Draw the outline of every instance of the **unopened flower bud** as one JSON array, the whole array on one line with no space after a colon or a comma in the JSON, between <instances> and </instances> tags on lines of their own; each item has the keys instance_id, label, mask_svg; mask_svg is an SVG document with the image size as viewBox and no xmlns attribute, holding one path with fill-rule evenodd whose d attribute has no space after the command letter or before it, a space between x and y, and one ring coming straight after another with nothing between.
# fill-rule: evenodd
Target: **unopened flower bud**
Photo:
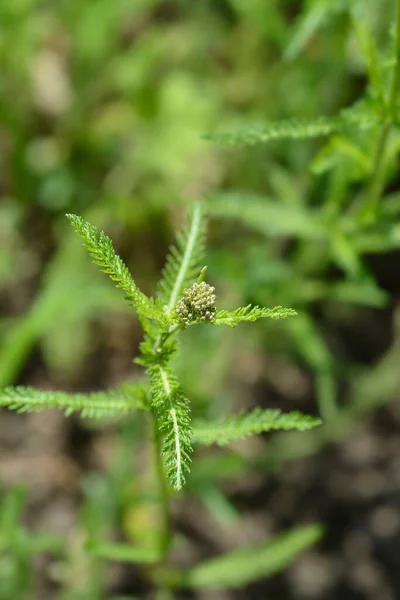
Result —
<instances>
[{"instance_id":1,"label":"unopened flower bud","mask_svg":"<svg viewBox=\"0 0 400 600\"><path fill-rule=\"evenodd\" d=\"M214 293L215 288L202 281L201 283L195 283L184 291L183 298L177 303L175 311L184 323L187 325L192 322L194 322L198 319L209 322L213 321L216 313L215 303L216 297Z\"/></svg>"}]
</instances>

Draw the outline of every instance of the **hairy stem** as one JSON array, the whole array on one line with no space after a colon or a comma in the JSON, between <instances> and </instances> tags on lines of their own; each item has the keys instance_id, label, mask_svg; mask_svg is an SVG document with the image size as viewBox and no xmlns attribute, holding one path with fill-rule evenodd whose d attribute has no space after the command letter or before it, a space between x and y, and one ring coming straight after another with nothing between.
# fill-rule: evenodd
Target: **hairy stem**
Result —
<instances>
[{"instance_id":1,"label":"hairy stem","mask_svg":"<svg viewBox=\"0 0 400 600\"><path fill-rule=\"evenodd\" d=\"M397 0L396 7L397 14L396 19L395 63L392 81L387 102L387 116L381 128L378 138L374 156L372 172L367 192L364 208L361 216L364 221L369 222L374 220L378 211L380 197L381 197L385 182L386 168L387 145L391 130L396 114L398 95L400 83L400 0Z\"/></svg>"}]
</instances>

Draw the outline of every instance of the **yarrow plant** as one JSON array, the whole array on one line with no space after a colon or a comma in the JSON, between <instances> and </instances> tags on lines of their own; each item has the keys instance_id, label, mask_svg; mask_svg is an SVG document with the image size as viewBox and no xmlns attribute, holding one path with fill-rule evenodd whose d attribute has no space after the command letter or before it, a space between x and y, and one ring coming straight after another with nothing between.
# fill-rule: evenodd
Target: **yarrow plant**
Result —
<instances>
[{"instance_id":1,"label":"yarrow plant","mask_svg":"<svg viewBox=\"0 0 400 600\"><path fill-rule=\"evenodd\" d=\"M217 310L215 289L205 282L206 269L203 265L205 242L205 220L201 204L196 204L191 208L187 226L178 234L176 246L171 248L155 298L148 297L136 285L127 267L115 252L110 239L77 215L67 215L76 232L83 238L85 247L96 265L124 291L126 300L134 307L144 332L144 338L140 346L140 356L134 361L144 367L148 377L147 382L123 386L117 389L89 394L68 394L64 392L43 391L27 387L7 387L0 392L0 405L23 412L40 410L51 407L61 408L68 415L76 411L89 418L126 414L135 410L146 411L153 424L154 434L154 446L159 484L159 495L163 524L155 560L165 558L172 539L168 508L169 492L167 480L175 491L181 490L190 471L194 444L224 444L259 433L279 429L307 430L319 424L319 419L298 413L283 414L278 410L255 409L248 414L240 413L219 421L191 421L190 402L173 370L171 361L178 349L177 338L186 328L199 324L207 326L226 325L233 328L241 323L265 318L282 319L296 316L294 309L281 307L269 308L249 305L232 311Z\"/></svg>"}]
</instances>

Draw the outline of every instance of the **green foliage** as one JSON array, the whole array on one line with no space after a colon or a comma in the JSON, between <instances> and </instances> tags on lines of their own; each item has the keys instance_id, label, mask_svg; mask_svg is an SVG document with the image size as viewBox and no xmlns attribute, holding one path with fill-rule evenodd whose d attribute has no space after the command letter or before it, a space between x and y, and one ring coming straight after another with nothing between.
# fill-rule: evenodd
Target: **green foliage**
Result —
<instances>
[{"instance_id":1,"label":"green foliage","mask_svg":"<svg viewBox=\"0 0 400 600\"><path fill-rule=\"evenodd\" d=\"M158 296L166 307L169 313L174 309L183 292L184 288L189 286L197 276L202 266L205 247L205 222L202 216L202 208L200 204L196 202L193 206L189 219L190 224L188 228L183 228L181 232L177 234L176 246L171 246L165 267L162 274L162 278L159 284Z\"/></svg>"},{"instance_id":2,"label":"green foliage","mask_svg":"<svg viewBox=\"0 0 400 600\"><path fill-rule=\"evenodd\" d=\"M297 18L291 33L291 38L285 50L284 57L287 60L292 60L297 57L317 31L325 26L334 17L349 10L349 4L344 0L310 0L303 3L300 14Z\"/></svg>"},{"instance_id":3,"label":"green foliage","mask_svg":"<svg viewBox=\"0 0 400 600\"><path fill-rule=\"evenodd\" d=\"M56 535L47 532L31 534L21 523L22 515L26 498L26 490L21 486L17 486L8 492L0 495L0 575L2 583L0 590L0 600L7 600L13 599L18 600L25 600L33 592L34 576L32 569L32 563L36 556L45 553L49 553L60 558L63 556L64 550L63 541Z\"/></svg>"},{"instance_id":4,"label":"green foliage","mask_svg":"<svg viewBox=\"0 0 400 600\"><path fill-rule=\"evenodd\" d=\"M239 308L231 312L225 311L223 310L216 313L214 320L215 325L226 325L230 327L236 327L241 321L248 321L250 322L265 318L274 319L284 319L291 316L295 316L297 314L294 310L281 307L276 307L272 309L264 308L257 306L248 305L248 306Z\"/></svg>"},{"instance_id":5,"label":"green foliage","mask_svg":"<svg viewBox=\"0 0 400 600\"><path fill-rule=\"evenodd\" d=\"M268 122L263 124L251 125L232 133L209 134L205 138L220 144L236 146L248 146L259 143L265 143L273 140L304 139L324 136L353 127L366 128L374 127L379 121L379 115L369 110L362 111L358 110L347 110L337 117L319 117L315 119L293 119L285 121Z\"/></svg>"},{"instance_id":6,"label":"green foliage","mask_svg":"<svg viewBox=\"0 0 400 600\"><path fill-rule=\"evenodd\" d=\"M162 449L165 459L165 464L170 482L175 490L180 490L185 482L185 476L190 471L191 453L191 438L192 434L189 414L190 410L189 403L177 380L168 368L159 365L149 368L151 382L152 404L160 431L164 436Z\"/></svg>"},{"instance_id":7,"label":"green foliage","mask_svg":"<svg viewBox=\"0 0 400 600\"><path fill-rule=\"evenodd\" d=\"M113 281L117 282L117 287L123 289L129 302L147 316L154 319L154 314L151 310L151 301L137 287L130 274L128 269L121 259L115 252L109 237L102 232L98 233L97 229L92 225L86 222L80 217L71 214L67 216L78 234L84 239L86 249L102 272L108 274Z\"/></svg>"},{"instance_id":8,"label":"green foliage","mask_svg":"<svg viewBox=\"0 0 400 600\"><path fill-rule=\"evenodd\" d=\"M252 232L263 235L270 251L269 266L260 266L261 251L256 251L244 260L243 277L238 286L248 290L242 301L262 302L268 293L280 303L294 303L307 309L299 318L284 324L284 329L292 349L313 371L321 416L328 421L335 416L337 388L336 381L339 358L335 359L307 308L308 303L319 299L323 310L329 310L327 304L354 302L371 306L383 306L387 299L369 271L365 255L396 248L399 240L393 229L393 221L386 217L386 202L380 202L385 186L395 172L395 163L399 148L399 139L396 131L400 70L397 48L400 43L400 19L398 10L393 39L381 35L383 41L375 40L373 29L377 8L358 1L349 6L341 2L330 3L323 0L315 0L304 4L294 27L292 41L286 49L285 59L292 59L307 48L308 43L322 26L332 26L332 15L342 13L349 17L367 73L369 88L352 106L338 110L332 117L298 118L267 122L256 127L244 125L232 133L212 134L210 139L233 145L263 144L272 140L288 140L326 135L328 139L312 160L310 174L298 176L297 185L287 182L275 166L268 182L275 194L257 195L252 189L211 194L208 204L211 216L243 224L249 232L248 240L253 239ZM277 249L276 240L289 249L289 262L281 259L282 252ZM329 281L329 269L333 266L342 273L336 282Z\"/></svg>"},{"instance_id":9,"label":"green foliage","mask_svg":"<svg viewBox=\"0 0 400 600\"><path fill-rule=\"evenodd\" d=\"M318 541L322 535L321 526L313 525L306 527L301 527L276 536L273 540L256 546L245 547L222 556L211 559L197 566L188 573L184 581L187 587L203 588L204 587L221 588L225 587L230 588L240 587L260 578L273 574L288 565L298 553Z\"/></svg>"},{"instance_id":10,"label":"green foliage","mask_svg":"<svg viewBox=\"0 0 400 600\"><path fill-rule=\"evenodd\" d=\"M7 387L0 391L0 406L4 406L21 413L28 412L37 412L49 408L55 408L63 410L67 416L79 411L83 418L101 418L121 414L125 414L136 409L143 410L147 409L146 390L143 385L127 385L118 389L87 394L70 394L56 391L40 390L33 388L20 386L14 387Z\"/></svg>"},{"instance_id":11,"label":"green foliage","mask_svg":"<svg viewBox=\"0 0 400 600\"><path fill-rule=\"evenodd\" d=\"M102 345L104 324L118 340L115 312L125 319L132 304L145 334L136 363L147 369L147 383L88 395L6 387L0 394L0 404L23 412L51 407L92 417L125 417L116 436L117 455L108 472L86 480L75 548L62 548L62 564L54 569L63 589L59 600L102 599L105 586L104 559L147 563L146 574L161 589L183 586L186 574L165 566L171 532L168 515L157 519L147 512L153 503L166 507L169 492L164 484L153 494L147 460L144 478L140 445L146 419L155 423L156 482L164 482L164 468L174 489L181 488L186 477L190 492L219 523L232 524L240 515L219 480L282 467L286 461L316 453L326 444L342 440L362 418L383 404L398 384L398 351L383 372L369 364L365 381L362 366L335 332L369 320L392 305L390 291L381 287L381 275L400 246L397 162L400 147L398 97L400 20L394 18L395 0L305 0L299 3L229 0L223 3L184 3L155 0L65 3L18 0L0 8L0 52L5 91L0 98L4 139L0 210L0 273L4 311L0 324L0 389L17 380L33 349L41 357L52 385L74 390L85 380L85 389L104 383L85 379L86 359ZM231 373L248 347L292 372L307 373L324 424L305 434L295 428L316 425L318 419L260 409L214 421L237 403ZM21 514L18 495L6 497L0 519L0 599L24 600L33 593L30 562L39 550L61 556L58 544L18 526ZM229 554L192 569L188 586L239 586L263 576L285 565L299 548L295 536L279 551L279 544L264 561L264 547L246 549L249 560ZM234 327L241 322L262 319L254 340L250 326L244 335L203 324L175 313L179 302L188 307L184 297L205 263L210 264L218 302L241 308L217 311L213 323ZM188 224L171 250L154 299L139 289L146 280L146 293L154 285L171 217L175 222L180 196L209 198L205 207L213 219L208 260L204 260L204 206L193 203ZM191 444L227 442L291 423L295 431L272 435L256 457L223 452L192 455ZM118 293L82 256L74 234L65 231L65 212L83 215L70 217L95 263L115 281L129 299L124 309ZM143 540L126 525L136 518L149 525ZM243 154L202 142L200 133L209 131L207 138L224 146L247 146ZM125 265L104 233L109 226L124 254ZM272 385L285 395L286 383L275 372ZM112 544L117 528L128 542ZM295 306L297 317L273 323L296 312L279 306ZM126 265L136 265L133 279Z\"/></svg>"},{"instance_id":12,"label":"green foliage","mask_svg":"<svg viewBox=\"0 0 400 600\"><path fill-rule=\"evenodd\" d=\"M193 441L199 443L208 445L215 444L222 446L226 445L236 440L245 438L252 435L273 430L292 430L305 431L321 424L320 419L302 414L297 412L282 414L280 410L263 410L259 408L255 408L249 413L242 412L237 415L229 415L223 420L218 422L196 421L193 426Z\"/></svg>"},{"instance_id":13,"label":"green foliage","mask_svg":"<svg viewBox=\"0 0 400 600\"><path fill-rule=\"evenodd\" d=\"M99 273L93 270L73 232L68 230L63 233L63 239L54 255L44 270L41 280L41 291L19 319L6 321L0 347L0 388L13 382L35 343L45 344L50 338L65 349L68 344L62 334L62 331L73 332L73 343L79 343L80 337L87 333L89 319L93 319L110 312L121 311L121 300L119 292L107 283ZM75 357L83 359L85 357L76 352L76 344L73 355L70 359ZM80 268L75 268L78 263Z\"/></svg>"},{"instance_id":14,"label":"green foliage","mask_svg":"<svg viewBox=\"0 0 400 600\"><path fill-rule=\"evenodd\" d=\"M149 564L157 562L159 555L154 550L131 546L132 545L91 543L87 545L87 547L91 554L97 557L104 558L111 561L122 562L132 562L138 564Z\"/></svg>"},{"instance_id":15,"label":"green foliage","mask_svg":"<svg viewBox=\"0 0 400 600\"><path fill-rule=\"evenodd\" d=\"M253 230L269 236L294 236L306 239L319 240L325 238L326 232L321 216L316 210L307 210L301 206L286 205L272 198L260 196L243 191L244 192L228 192L216 194L211 197L208 204L210 215L224 219L231 219L242 223Z\"/></svg>"},{"instance_id":16,"label":"green foliage","mask_svg":"<svg viewBox=\"0 0 400 600\"><path fill-rule=\"evenodd\" d=\"M98 232L96 228L79 217L72 215L68 217L78 234L84 239L85 247L101 270L109 275L126 294L126 298L138 311L145 333L145 338L141 346L141 357L136 361L147 369L149 376L150 390L146 391L141 385L128 387L113 391L90 394L68 394L61 392L40 391L30 388L5 388L0 395L0 404L21 412L41 410L50 407L59 407L69 414L79 410L83 417L101 417L128 412L134 408L147 409L146 395L151 394L151 410L162 438L161 450L169 480L176 491L180 490L190 469L192 431L190 421L190 404L181 386L168 365L178 348L172 336L188 324L176 322L176 307L184 287L190 283L199 270L199 262L203 256L205 224L200 205L195 204L191 213L188 228L178 235L177 248L172 248L159 287L160 299L149 298L138 289L122 259L115 252L110 239L102 232ZM220 311L206 323L235 327L242 321L254 321L261 318L277 319L295 315L295 311L278 307L271 309L247 306L231 312ZM202 280L205 274L204 268L198 280ZM194 285L207 286L202 282ZM282 429L288 426L283 422Z\"/></svg>"}]
</instances>

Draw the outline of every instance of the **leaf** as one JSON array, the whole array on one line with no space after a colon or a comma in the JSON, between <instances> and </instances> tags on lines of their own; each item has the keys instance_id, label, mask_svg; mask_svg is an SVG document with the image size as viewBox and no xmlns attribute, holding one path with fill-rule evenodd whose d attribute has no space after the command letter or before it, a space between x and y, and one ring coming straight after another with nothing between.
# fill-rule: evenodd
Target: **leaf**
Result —
<instances>
[{"instance_id":1,"label":"leaf","mask_svg":"<svg viewBox=\"0 0 400 600\"><path fill-rule=\"evenodd\" d=\"M337 383L335 374L333 357L323 336L317 325L307 313L303 312L295 320L291 320L287 326L287 331L291 338L293 346L301 357L311 368L314 374L317 397L320 413L324 420L329 421L335 416L337 409Z\"/></svg>"},{"instance_id":2,"label":"leaf","mask_svg":"<svg viewBox=\"0 0 400 600\"><path fill-rule=\"evenodd\" d=\"M280 410L276 410L256 408L247 414L242 412L237 415L230 415L221 421L213 421L209 422L200 420L194 422L193 427L193 442L208 445L215 443L221 446L226 445L238 439L243 439L252 435L273 430L293 430L304 431L321 424L320 419L297 412L282 414Z\"/></svg>"},{"instance_id":3,"label":"leaf","mask_svg":"<svg viewBox=\"0 0 400 600\"><path fill-rule=\"evenodd\" d=\"M232 193L228 192L213 195L209 199L208 205L210 215L224 219L234 219L240 221L244 226L268 236L294 236L314 240L324 240L327 236L326 227L319 212L301 207L289 206L269 198L245 192L241 193Z\"/></svg>"},{"instance_id":4,"label":"leaf","mask_svg":"<svg viewBox=\"0 0 400 600\"><path fill-rule=\"evenodd\" d=\"M95 264L100 267L101 271L109 275L112 280L117 282L117 287L123 289L126 294L126 298L133 306L137 308L142 316L152 319L157 317L158 312L153 299L149 298L139 290L132 278L128 269L120 257L116 254L110 239L103 231L99 233L96 227L85 221L80 217L69 213L67 217L71 222L76 231L85 241L85 247L94 260Z\"/></svg>"},{"instance_id":5,"label":"leaf","mask_svg":"<svg viewBox=\"0 0 400 600\"><path fill-rule=\"evenodd\" d=\"M315 0L312 2L305 3L305 7L296 21L293 31L293 36L286 49L284 55L284 59L288 60L292 60L297 57L299 53L303 50L312 37L331 18L332 14L343 12L348 10L348 3L344 0Z\"/></svg>"},{"instance_id":6,"label":"leaf","mask_svg":"<svg viewBox=\"0 0 400 600\"><path fill-rule=\"evenodd\" d=\"M180 298L185 287L189 286L198 275L201 268L205 245L205 224L201 206L197 203L193 207L189 219L189 227L184 229L177 235L176 246L172 246L168 255L166 264L163 270L163 276L159 284L158 295L163 304L167 306L168 312L171 312Z\"/></svg>"},{"instance_id":7,"label":"leaf","mask_svg":"<svg viewBox=\"0 0 400 600\"><path fill-rule=\"evenodd\" d=\"M310 166L312 173L319 175L330 170L339 165L343 167L346 171L346 176L352 180L356 180L364 178L369 174L371 167L369 155L358 144L346 137L340 135L336 135L331 137L313 159Z\"/></svg>"},{"instance_id":8,"label":"leaf","mask_svg":"<svg viewBox=\"0 0 400 600\"><path fill-rule=\"evenodd\" d=\"M52 333L60 327L69 326L72 330L80 326L79 320L84 322L105 312L120 310L129 310L129 306L122 303L119 292L104 279L101 274L95 271L86 259L85 252L72 229L65 232L57 251L43 273L39 293L27 310L11 323L5 332L0 347L0 388L11 384L16 379L26 357L35 343L44 336Z\"/></svg>"},{"instance_id":9,"label":"leaf","mask_svg":"<svg viewBox=\"0 0 400 600\"><path fill-rule=\"evenodd\" d=\"M304 527L299 527L278 535L268 542L240 549L209 560L190 570L183 579L184 587L203 588L209 587L218 588L234 588L241 587L258 579L266 577L280 571L291 563L298 553L315 543L321 538L323 531L319 525L312 525Z\"/></svg>"},{"instance_id":10,"label":"leaf","mask_svg":"<svg viewBox=\"0 0 400 600\"><path fill-rule=\"evenodd\" d=\"M295 310L278 306L270 309L268 308L263 308L249 304L248 306L239 308L231 312L223 310L217 312L214 319L213 324L220 325L226 325L232 327L236 327L241 321L255 321L262 318L281 319L296 315L297 314Z\"/></svg>"},{"instance_id":11,"label":"leaf","mask_svg":"<svg viewBox=\"0 0 400 600\"><path fill-rule=\"evenodd\" d=\"M368 72L369 80L382 106L385 101L385 96L384 83L382 69L382 60L379 54L374 35L365 18L364 9L360 3L356 3L352 8L351 12L352 16L352 24L356 33L358 44L366 64Z\"/></svg>"},{"instance_id":12,"label":"leaf","mask_svg":"<svg viewBox=\"0 0 400 600\"><path fill-rule=\"evenodd\" d=\"M146 392L144 386L139 384L134 386L127 385L118 389L87 394L80 393L72 394L57 391L43 390L20 386L14 387L7 387L0 391L0 406L4 406L19 412L35 412L50 408L57 408L63 410L67 416L75 412L80 412L83 418L99 418L111 416L117 414L125 414L135 409L146 410Z\"/></svg>"},{"instance_id":13,"label":"leaf","mask_svg":"<svg viewBox=\"0 0 400 600\"><path fill-rule=\"evenodd\" d=\"M325 136L335 132L346 130L353 128L366 129L376 126L382 119L380 107L372 98L363 99L344 109L337 116L320 116L313 119L302 119L296 118L253 124L247 124L236 131L224 133L211 133L204 135L205 139L227 146L247 146L276 140L303 139Z\"/></svg>"},{"instance_id":14,"label":"leaf","mask_svg":"<svg viewBox=\"0 0 400 600\"><path fill-rule=\"evenodd\" d=\"M314 119L291 119L279 121L273 121L245 126L234 132L230 132L217 134L207 134L205 138L219 144L231 146L247 146L279 139L301 139L317 137L327 135L342 128L345 124L342 119L335 117L318 117Z\"/></svg>"},{"instance_id":15,"label":"leaf","mask_svg":"<svg viewBox=\"0 0 400 600\"><path fill-rule=\"evenodd\" d=\"M149 564L157 562L160 558L159 554L155 549L144 547L142 548L133 546L126 544L108 544L93 542L89 542L87 545L87 549L92 555L109 560L119 562L130 562L142 564Z\"/></svg>"},{"instance_id":16,"label":"leaf","mask_svg":"<svg viewBox=\"0 0 400 600\"><path fill-rule=\"evenodd\" d=\"M162 450L169 480L174 489L178 491L182 488L185 482L185 476L190 469L192 447L191 443L192 433L190 423L190 410L188 401L176 378L172 374L168 368L156 364L148 369L151 378L152 398L152 405L154 409L159 431L164 435Z\"/></svg>"},{"instance_id":17,"label":"leaf","mask_svg":"<svg viewBox=\"0 0 400 600\"><path fill-rule=\"evenodd\" d=\"M329 286L328 295L329 298L342 302L351 303L379 308L385 307L388 303L389 296L387 292L378 287L375 281L370 279L353 282L344 280L337 282L333 285Z\"/></svg>"},{"instance_id":18,"label":"leaf","mask_svg":"<svg viewBox=\"0 0 400 600\"><path fill-rule=\"evenodd\" d=\"M0 510L0 551L3 551L7 548L13 545L18 534L18 529L20 525L23 508L26 497L26 490L21 486L12 487L1 499Z\"/></svg>"},{"instance_id":19,"label":"leaf","mask_svg":"<svg viewBox=\"0 0 400 600\"><path fill-rule=\"evenodd\" d=\"M233 146L250 146L255 144L264 143L275 140L304 139L329 135L333 132L340 131L354 126L365 128L373 127L377 123L378 117L367 114L358 118L354 115L347 115L347 111L343 111L339 116L333 117L327 117L321 116L314 119L293 119L278 121L272 121L253 125L249 124L234 132L230 132L217 134L207 134L204 138L222 145Z\"/></svg>"}]
</instances>

